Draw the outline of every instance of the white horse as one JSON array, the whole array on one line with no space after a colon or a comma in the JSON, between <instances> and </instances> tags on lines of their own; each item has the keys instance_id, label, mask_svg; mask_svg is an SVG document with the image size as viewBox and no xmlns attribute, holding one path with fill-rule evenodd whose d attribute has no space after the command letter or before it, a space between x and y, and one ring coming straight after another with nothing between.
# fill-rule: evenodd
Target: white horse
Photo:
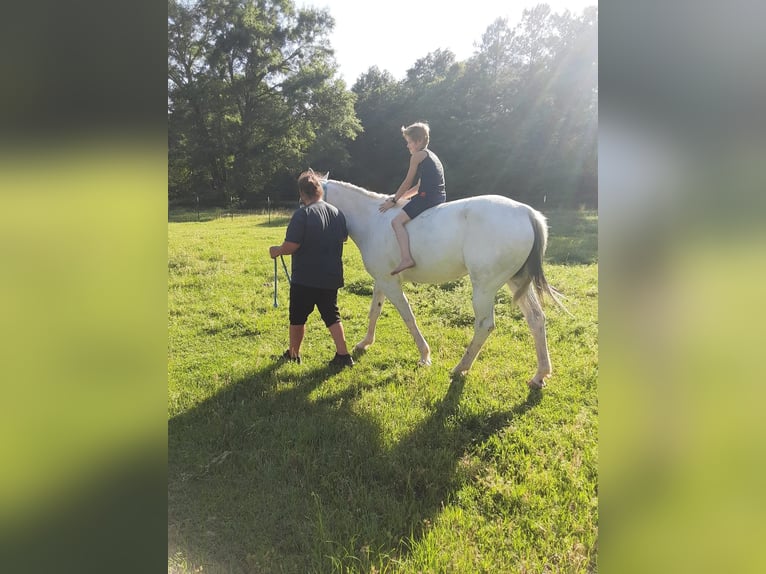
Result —
<instances>
[{"instance_id":1,"label":"white horse","mask_svg":"<svg viewBox=\"0 0 766 574\"><path fill-rule=\"evenodd\" d=\"M543 273L542 260L547 245L547 224L543 215L529 206L501 196L487 195L447 202L427 210L407 224L415 266L394 276L389 275L399 261L400 252L391 224L401 205L382 213L377 209L387 196L372 192L351 184L327 179L323 176L324 200L342 211L346 218L349 235L359 248L366 269L375 281L366 336L354 348L363 352L374 342L376 324L386 297L394 304L412 335L420 353L419 365L431 365L430 348L419 329L411 308L402 290L402 281L442 284L469 275L473 290L472 300L475 316L474 335L462 358L452 371L453 375L462 375L469 370L494 326L494 297L503 284L508 285L528 324L535 342L537 358L537 371L527 384L534 389L542 388L552 371L547 345L544 315L540 303L545 292L558 304L557 292L550 287Z\"/></svg>"}]
</instances>

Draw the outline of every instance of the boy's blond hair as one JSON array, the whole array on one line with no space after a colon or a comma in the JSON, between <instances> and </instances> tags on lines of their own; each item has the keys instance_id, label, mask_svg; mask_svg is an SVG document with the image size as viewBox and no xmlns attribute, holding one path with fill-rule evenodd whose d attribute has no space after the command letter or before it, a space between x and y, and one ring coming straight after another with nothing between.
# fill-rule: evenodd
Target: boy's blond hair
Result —
<instances>
[{"instance_id":1,"label":"boy's blond hair","mask_svg":"<svg viewBox=\"0 0 766 574\"><path fill-rule=\"evenodd\" d=\"M428 146L430 139L430 128L428 124L424 122L417 122L405 127L401 127L402 135L409 137L410 140L418 142L424 142L424 147Z\"/></svg>"}]
</instances>

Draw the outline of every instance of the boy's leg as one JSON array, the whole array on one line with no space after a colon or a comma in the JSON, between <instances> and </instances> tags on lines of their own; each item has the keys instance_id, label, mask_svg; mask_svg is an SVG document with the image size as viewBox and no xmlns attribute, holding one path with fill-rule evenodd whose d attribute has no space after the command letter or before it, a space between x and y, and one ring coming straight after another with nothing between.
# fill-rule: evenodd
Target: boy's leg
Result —
<instances>
[{"instance_id":1,"label":"boy's leg","mask_svg":"<svg viewBox=\"0 0 766 574\"><path fill-rule=\"evenodd\" d=\"M410 249L408 232L405 228L405 224L411 219L403 209L391 222L400 250L401 262L390 274L395 275L404 270L416 266L411 254Z\"/></svg>"}]
</instances>

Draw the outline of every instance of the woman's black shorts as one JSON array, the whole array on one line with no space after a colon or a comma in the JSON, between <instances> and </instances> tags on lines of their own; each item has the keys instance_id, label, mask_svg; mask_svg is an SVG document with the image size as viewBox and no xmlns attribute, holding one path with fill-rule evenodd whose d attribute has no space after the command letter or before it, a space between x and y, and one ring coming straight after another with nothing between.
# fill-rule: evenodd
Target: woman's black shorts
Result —
<instances>
[{"instance_id":1,"label":"woman's black shorts","mask_svg":"<svg viewBox=\"0 0 766 574\"><path fill-rule=\"evenodd\" d=\"M329 327L341 320L337 303L337 289L325 289L310 287L293 283L290 287L289 320L291 325L304 325L316 305L326 326Z\"/></svg>"}]
</instances>

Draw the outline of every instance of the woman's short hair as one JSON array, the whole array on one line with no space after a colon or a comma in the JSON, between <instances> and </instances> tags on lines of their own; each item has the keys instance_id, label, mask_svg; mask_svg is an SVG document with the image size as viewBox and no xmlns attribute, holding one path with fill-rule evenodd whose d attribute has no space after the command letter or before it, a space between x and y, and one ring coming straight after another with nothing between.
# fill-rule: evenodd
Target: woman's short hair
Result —
<instances>
[{"instance_id":1,"label":"woman's short hair","mask_svg":"<svg viewBox=\"0 0 766 574\"><path fill-rule=\"evenodd\" d=\"M316 174L310 170L305 172L301 173L298 179L298 183L299 191L306 195L308 197L322 197L322 187L321 182Z\"/></svg>"}]
</instances>

